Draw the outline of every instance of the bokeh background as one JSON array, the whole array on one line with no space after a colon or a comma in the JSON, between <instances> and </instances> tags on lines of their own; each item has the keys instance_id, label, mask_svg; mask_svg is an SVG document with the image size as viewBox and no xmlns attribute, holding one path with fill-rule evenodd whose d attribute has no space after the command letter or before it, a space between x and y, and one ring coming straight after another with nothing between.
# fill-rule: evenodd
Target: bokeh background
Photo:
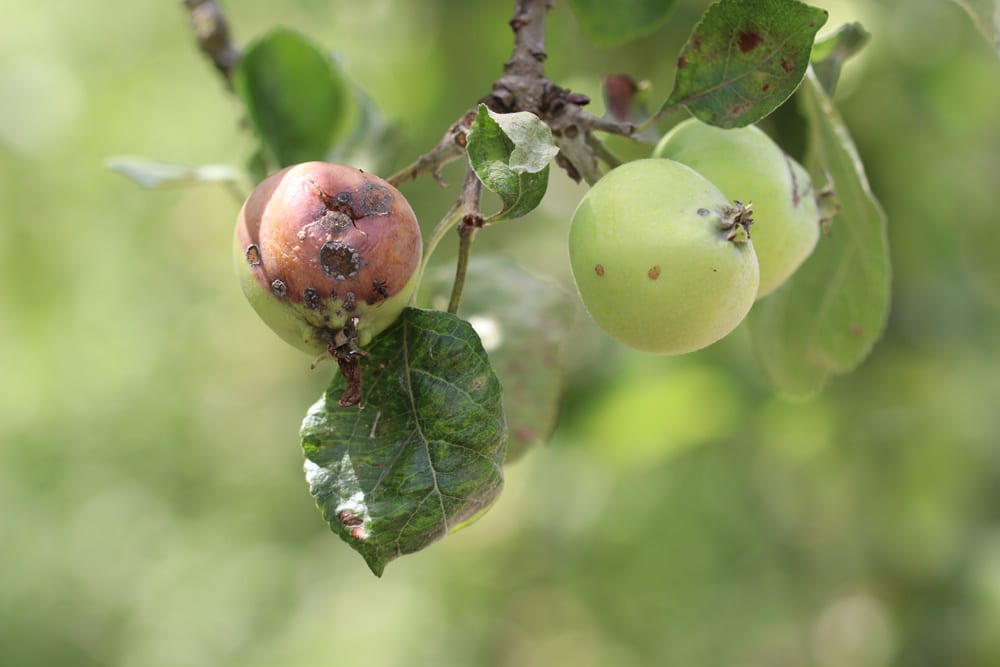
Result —
<instances>
[{"instance_id":1,"label":"bokeh background","mask_svg":"<svg viewBox=\"0 0 1000 667\"><path fill-rule=\"evenodd\" d=\"M297 434L299 421L331 376L267 331L242 299L230 266L230 239L239 201L214 184L147 192L105 166L110 156L135 155L187 164L243 164L253 148L237 106L196 48L182 3L5 0L0 42L0 664L6 666L239 667L324 664L411 665L778 667L1000 666L1000 272L997 195L1000 184L1000 58L956 4L945 0L815 1L832 11L828 28L859 19L874 36L863 54L849 64L836 96L888 216L896 290L887 335L863 366L808 402L790 402L767 387L743 331L704 351L677 359L626 353L585 323L568 346L568 391L554 442L508 468L505 495L480 523L389 567L381 580L326 528L306 489ZM487 89L509 54L511 1L245 0L223 3L240 44L280 23L303 31L336 52L346 70L399 126L405 141L387 161L398 168L426 149ZM556 81L600 100L600 75L627 71L666 96L677 51L707 2L682 0L667 26L627 46L600 50L587 43L566 2L559 2L550 22L548 73ZM529 219L480 234L476 253L503 252L569 286L565 241L569 216L584 189L555 174L548 199ZM455 197L462 167L452 166L445 191L428 178L403 186L428 231Z\"/></svg>"}]
</instances>

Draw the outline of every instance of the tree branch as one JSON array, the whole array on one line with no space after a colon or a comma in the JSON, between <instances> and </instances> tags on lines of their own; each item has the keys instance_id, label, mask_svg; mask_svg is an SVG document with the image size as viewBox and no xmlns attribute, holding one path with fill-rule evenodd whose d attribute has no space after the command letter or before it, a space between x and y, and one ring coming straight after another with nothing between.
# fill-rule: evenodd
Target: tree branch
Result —
<instances>
[{"instance_id":1,"label":"tree branch","mask_svg":"<svg viewBox=\"0 0 1000 667\"><path fill-rule=\"evenodd\" d=\"M480 100L493 110L502 113L520 110L537 111L542 104L547 82L544 76L546 14L551 7L551 0L517 0L514 15L510 22L515 38L511 58L504 64L504 76L494 82L491 93ZM445 164L461 157L465 149L466 135L476 115L476 109L471 109L464 114L462 118L451 126L436 146L409 165L386 179L396 187L425 173L433 173L436 179L441 183L440 170Z\"/></svg>"},{"instance_id":2,"label":"tree branch","mask_svg":"<svg viewBox=\"0 0 1000 667\"><path fill-rule=\"evenodd\" d=\"M231 40L228 23L222 10L215 0L182 0L188 9L192 27L200 49L210 59L225 81L228 88L232 89L232 73L241 56L240 51Z\"/></svg>"},{"instance_id":3,"label":"tree branch","mask_svg":"<svg viewBox=\"0 0 1000 667\"><path fill-rule=\"evenodd\" d=\"M412 163L386 179L390 183L396 187L425 173L432 173L438 182L444 185L440 172L443 166L452 161L461 157L464 153L468 131L475 117L475 111L470 110L460 119L452 125L435 147L428 152L420 156Z\"/></svg>"},{"instance_id":4,"label":"tree branch","mask_svg":"<svg viewBox=\"0 0 1000 667\"><path fill-rule=\"evenodd\" d=\"M502 113L525 111L535 114L551 126L555 142L561 151L557 163L576 181L596 182L601 176L594 149L599 144L591 133L598 131L632 137L637 129L632 123L592 116L581 109L591 101L587 97L557 86L545 76L544 63L546 58L545 41L547 15L552 7L552 0L516 0L514 14L509 23L515 35L512 55L504 65L504 74L493 83L490 94L479 101L495 112ZM388 179L395 186L429 172L441 183L440 170L443 165L460 157L464 151L467 132L475 117L475 110L471 110L452 126L434 148Z\"/></svg>"},{"instance_id":5,"label":"tree branch","mask_svg":"<svg viewBox=\"0 0 1000 667\"><path fill-rule=\"evenodd\" d=\"M506 75L531 77L537 79L545 77L543 64L547 56L545 48L546 16L552 5L551 0L517 0L514 15L510 22L515 38L512 56L505 64L504 71Z\"/></svg>"}]
</instances>

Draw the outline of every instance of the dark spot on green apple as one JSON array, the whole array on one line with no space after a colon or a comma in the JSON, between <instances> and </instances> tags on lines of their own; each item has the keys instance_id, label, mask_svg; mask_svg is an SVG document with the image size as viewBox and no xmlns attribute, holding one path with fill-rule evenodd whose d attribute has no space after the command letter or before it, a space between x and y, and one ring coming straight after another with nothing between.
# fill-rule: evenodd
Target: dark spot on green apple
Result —
<instances>
[{"instance_id":1,"label":"dark spot on green apple","mask_svg":"<svg viewBox=\"0 0 1000 667\"><path fill-rule=\"evenodd\" d=\"M343 307L346 312L352 312L356 310L357 304L357 300L356 296L353 292L349 292L345 295L344 300Z\"/></svg>"},{"instance_id":2,"label":"dark spot on green apple","mask_svg":"<svg viewBox=\"0 0 1000 667\"><path fill-rule=\"evenodd\" d=\"M303 295L303 299L306 306L311 309L315 310L321 308L322 302L319 292L315 289L310 287L305 289Z\"/></svg>"},{"instance_id":3,"label":"dark spot on green apple","mask_svg":"<svg viewBox=\"0 0 1000 667\"><path fill-rule=\"evenodd\" d=\"M280 298L286 297L287 292L287 287L285 283L280 279L274 279L271 284L271 288L274 295Z\"/></svg>"}]
</instances>

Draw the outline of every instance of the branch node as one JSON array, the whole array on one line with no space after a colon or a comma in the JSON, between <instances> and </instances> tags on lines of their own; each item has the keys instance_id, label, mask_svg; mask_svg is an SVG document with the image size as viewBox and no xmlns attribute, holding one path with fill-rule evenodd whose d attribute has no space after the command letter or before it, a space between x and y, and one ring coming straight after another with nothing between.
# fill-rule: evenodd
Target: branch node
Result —
<instances>
[{"instance_id":1,"label":"branch node","mask_svg":"<svg viewBox=\"0 0 1000 667\"><path fill-rule=\"evenodd\" d=\"M212 62L215 67L223 77L228 87L232 89L232 74L241 57L241 53L232 41L227 20L220 6L213 0L183 0L188 10L192 28L200 49Z\"/></svg>"}]
</instances>

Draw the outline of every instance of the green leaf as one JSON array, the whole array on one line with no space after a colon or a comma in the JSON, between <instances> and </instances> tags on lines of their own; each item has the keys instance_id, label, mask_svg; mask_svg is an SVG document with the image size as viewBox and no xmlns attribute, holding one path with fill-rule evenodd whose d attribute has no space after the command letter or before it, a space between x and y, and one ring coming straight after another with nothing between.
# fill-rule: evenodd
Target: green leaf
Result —
<instances>
[{"instance_id":1,"label":"green leaf","mask_svg":"<svg viewBox=\"0 0 1000 667\"><path fill-rule=\"evenodd\" d=\"M479 334L504 389L504 408L510 435L506 463L514 462L531 449L548 441L555 429L564 385L560 350L577 315L576 302L558 285L533 275L508 259L495 256L474 256L470 261L462 299L462 312ZM427 276L422 284L422 302L434 304L447 304L455 269L448 267Z\"/></svg>"},{"instance_id":2,"label":"green leaf","mask_svg":"<svg viewBox=\"0 0 1000 667\"><path fill-rule=\"evenodd\" d=\"M339 373L324 396L310 409L303 423L301 433L310 490L332 530L362 555L373 572L380 577L387 563L400 556L422 550L492 504L502 491L506 435L500 385L476 333L468 323L448 313L407 308L394 325L373 340L361 362L363 374L363 408L342 408L337 403L346 383Z\"/></svg>"},{"instance_id":3,"label":"green leaf","mask_svg":"<svg viewBox=\"0 0 1000 667\"><path fill-rule=\"evenodd\" d=\"M489 222L512 219L526 215L540 203L547 188L549 163L559 151L554 144L550 128L539 117L527 112L496 114L481 104L468 136L467 151L471 165L485 186L500 196L503 209L488 218Z\"/></svg>"},{"instance_id":4,"label":"green leaf","mask_svg":"<svg viewBox=\"0 0 1000 667\"><path fill-rule=\"evenodd\" d=\"M844 63L859 52L866 45L870 38L870 34L858 23L844 24L833 33L816 42L812 54L812 66L818 80L828 95L833 95L842 68Z\"/></svg>"},{"instance_id":5,"label":"green leaf","mask_svg":"<svg viewBox=\"0 0 1000 667\"><path fill-rule=\"evenodd\" d=\"M348 109L349 92L336 66L324 51L300 33L279 27L248 46L234 74L234 88L246 106L251 124L280 167L305 161L323 159L333 146L343 125Z\"/></svg>"},{"instance_id":6,"label":"green leaf","mask_svg":"<svg viewBox=\"0 0 1000 667\"><path fill-rule=\"evenodd\" d=\"M870 189L860 158L843 122L811 69L800 92L803 109L811 124L807 162L816 181L825 173L834 187L841 207L826 235L822 236L814 253L783 287L755 305L750 318L756 351L770 378L779 389L794 396L807 396L820 390L831 373L847 373L864 360L884 330L890 303L890 270L885 215Z\"/></svg>"},{"instance_id":7,"label":"green leaf","mask_svg":"<svg viewBox=\"0 0 1000 667\"><path fill-rule=\"evenodd\" d=\"M1000 0L953 0L957 4L963 8L973 21L976 27L1000 55Z\"/></svg>"},{"instance_id":8,"label":"green leaf","mask_svg":"<svg viewBox=\"0 0 1000 667\"><path fill-rule=\"evenodd\" d=\"M216 164L196 166L189 166L131 157L115 157L109 159L107 165L112 170L122 174L146 188L160 188L172 186L181 186L204 182L243 184L246 180L245 172L229 165Z\"/></svg>"},{"instance_id":9,"label":"green leaf","mask_svg":"<svg viewBox=\"0 0 1000 667\"><path fill-rule=\"evenodd\" d=\"M710 6L691 34L678 59L674 89L660 113L683 105L696 117L704 122L724 128L742 127L759 121L787 100L799 85L808 65L814 38L827 19L827 12L793 0L722 0Z\"/></svg>"},{"instance_id":10,"label":"green leaf","mask_svg":"<svg viewBox=\"0 0 1000 667\"><path fill-rule=\"evenodd\" d=\"M606 0L569 0L585 34L591 42L600 47L607 47L621 44L652 32L665 22L675 4L675 0L617 0L613 2Z\"/></svg>"}]
</instances>

